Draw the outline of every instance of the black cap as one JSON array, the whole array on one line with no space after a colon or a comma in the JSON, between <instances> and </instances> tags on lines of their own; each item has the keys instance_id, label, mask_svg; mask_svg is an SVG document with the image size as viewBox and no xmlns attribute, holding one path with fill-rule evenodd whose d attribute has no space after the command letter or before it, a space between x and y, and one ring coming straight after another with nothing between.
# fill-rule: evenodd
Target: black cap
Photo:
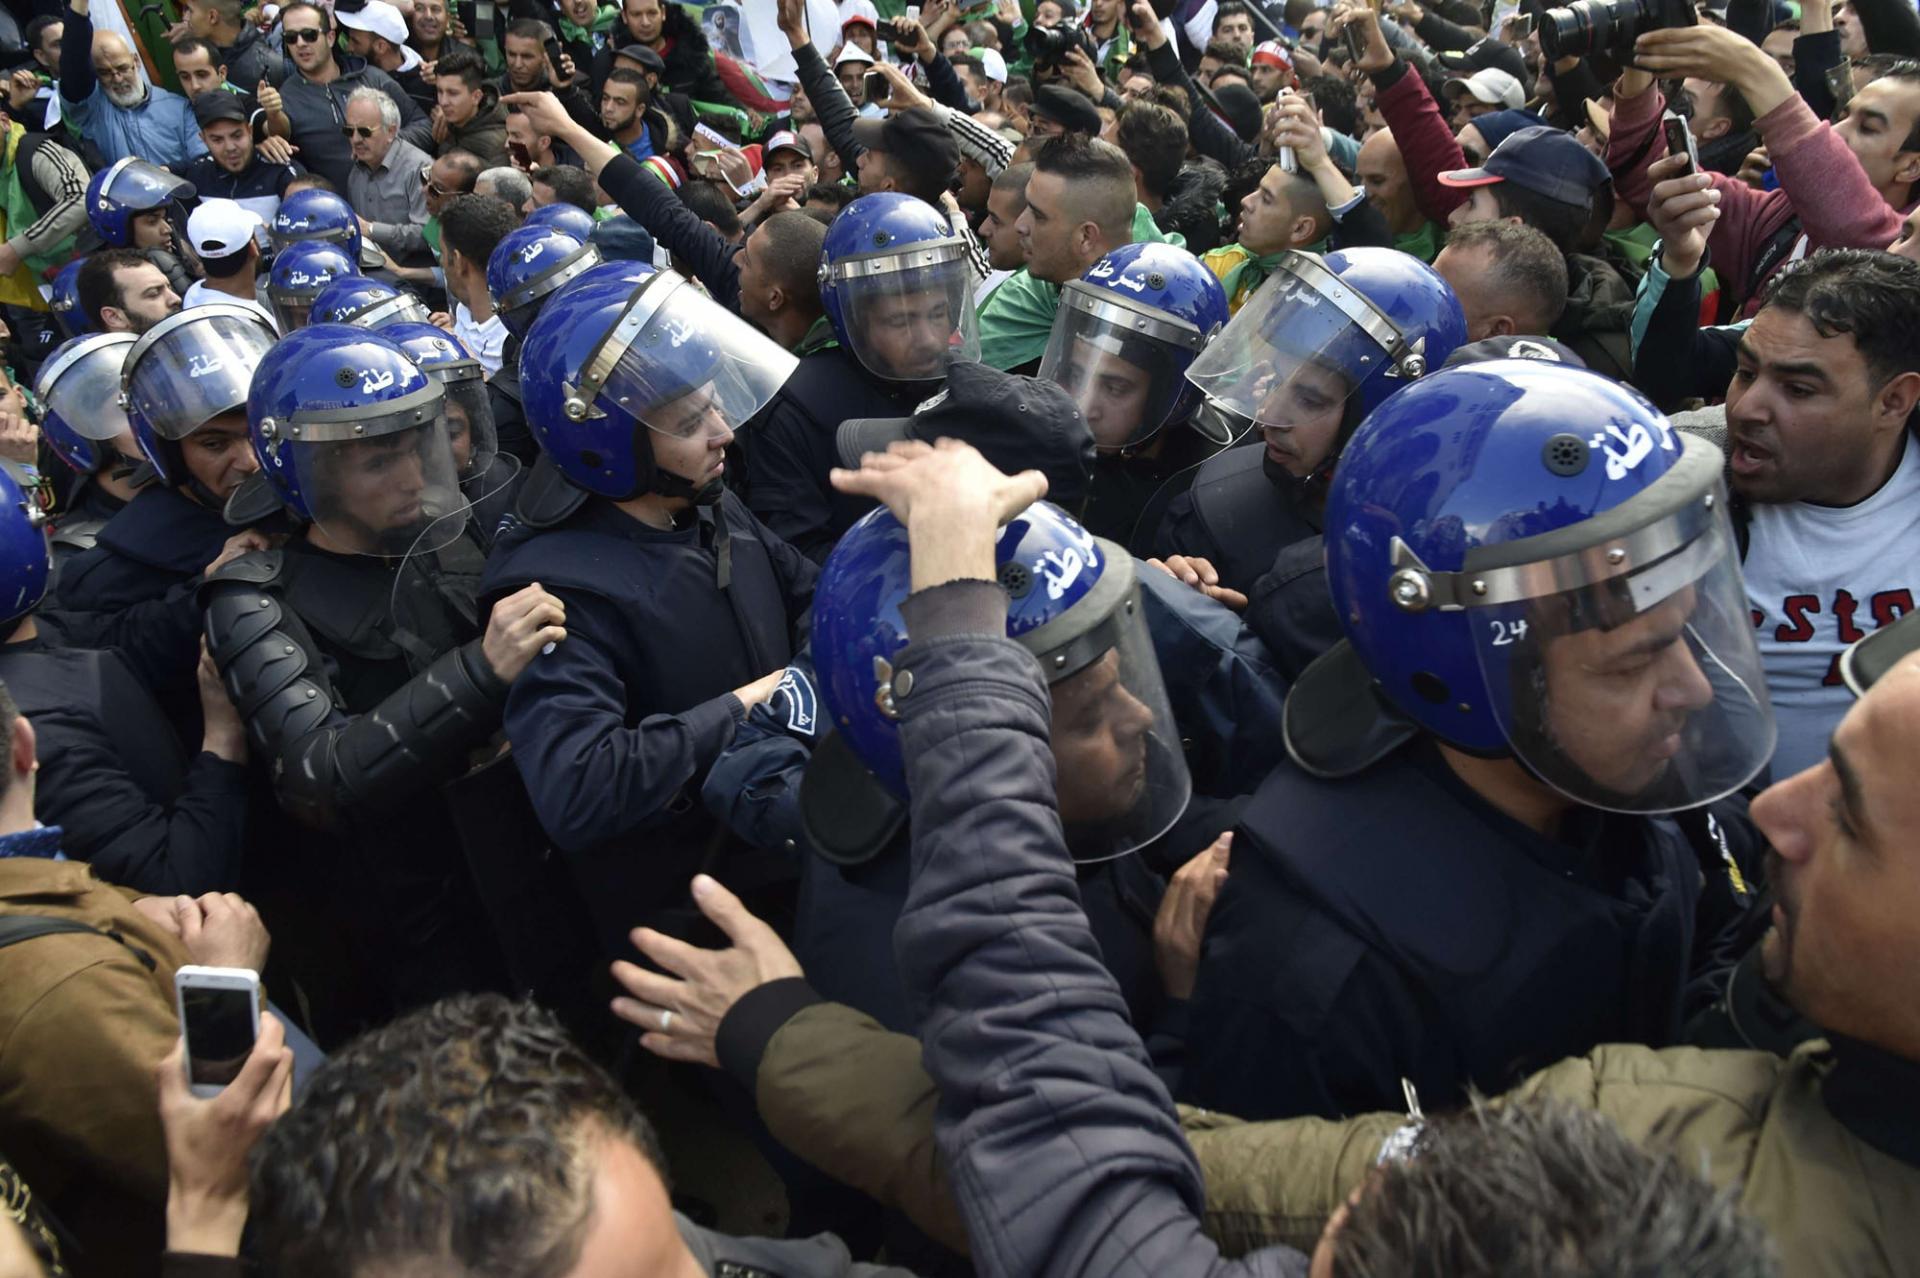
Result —
<instances>
[{"instance_id":1,"label":"black cap","mask_svg":"<svg viewBox=\"0 0 1920 1278\"><path fill-rule=\"evenodd\" d=\"M664 60L658 52L644 44L633 42L615 50L615 57L623 57L641 64L643 68L656 74L664 74L666 68Z\"/></svg>"},{"instance_id":2,"label":"black cap","mask_svg":"<svg viewBox=\"0 0 1920 1278\"><path fill-rule=\"evenodd\" d=\"M1072 88L1057 84L1048 84L1036 88L1030 114L1058 124L1068 132L1097 136L1102 132L1103 122L1094 104L1087 96Z\"/></svg>"},{"instance_id":3,"label":"black cap","mask_svg":"<svg viewBox=\"0 0 1920 1278\"><path fill-rule=\"evenodd\" d=\"M1566 364L1578 368L1588 367L1577 354L1557 340L1543 336L1507 335L1486 338L1457 347L1449 355L1442 366L1449 368L1461 365L1501 359L1528 359Z\"/></svg>"},{"instance_id":4,"label":"black cap","mask_svg":"<svg viewBox=\"0 0 1920 1278\"><path fill-rule=\"evenodd\" d=\"M1468 74L1487 68L1496 68L1510 74L1524 87L1531 83L1522 53L1519 48L1490 35L1482 38L1466 49L1447 51L1438 55L1438 60L1450 71Z\"/></svg>"},{"instance_id":5,"label":"black cap","mask_svg":"<svg viewBox=\"0 0 1920 1278\"><path fill-rule=\"evenodd\" d=\"M1070 508L1085 497L1094 461L1094 441L1078 405L1065 390L1053 382L1007 373L981 363L952 364L944 390L908 418L848 418L837 428L836 447L842 466L857 467L863 453L884 451L890 443L911 438L931 442L946 436L974 445L994 466L1007 473L1038 468L1049 480L1048 500Z\"/></svg>"},{"instance_id":6,"label":"black cap","mask_svg":"<svg viewBox=\"0 0 1920 1278\"><path fill-rule=\"evenodd\" d=\"M1238 82L1230 82L1211 90L1220 109L1217 113L1243 142L1252 142L1259 136L1262 119L1262 106L1255 92L1246 85Z\"/></svg>"},{"instance_id":7,"label":"black cap","mask_svg":"<svg viewBox=\"0 0 1920 1278\"><path fill-rule=\"evenodd\" d=\"M881 118L862 118L854 121L853 130L855 141L867 149L884 153L891 158L889 162L910 170L916 178L915 186L925 189L946 189L958 171L959 153L957 145L941 118L927 108L915 107Z\"/></svg>"},{"instance_id":8,"label":"black cap","mask_svg":"<svg viewBox=\"0 0 1920 1278\"><path fill-rule=\"evenodd\" d=\"M203 129L216 121L231 120L246 123L249 119L249 111L237 95L217 90L193 97L191 105L199 127Z\"/></svg>"}]
</instances>

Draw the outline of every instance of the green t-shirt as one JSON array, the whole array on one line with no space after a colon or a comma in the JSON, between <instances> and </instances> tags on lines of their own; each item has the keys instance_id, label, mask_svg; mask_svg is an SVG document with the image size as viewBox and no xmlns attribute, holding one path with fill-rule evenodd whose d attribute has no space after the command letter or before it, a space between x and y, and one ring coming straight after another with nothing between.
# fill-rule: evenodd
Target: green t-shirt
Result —
<instances>
[{"instance_id":1,"label":"green t-shirt","mask_svg":"<svg viewBox=\"0 0 1920 1278\"><path fill-rule=\"evenodd\" d=\"M1058 285L1032 277L1024 268L1006 279L989 297L979 313L981 361L999 369L1013 369L1042 357L1050 336L1060 291ZM1162 242L1184 247L1184 238L1177 233L1165 233L1158 228L1150 211L1137 203L1133 223L1133 242Z\"/></svg>"}]
</instances>

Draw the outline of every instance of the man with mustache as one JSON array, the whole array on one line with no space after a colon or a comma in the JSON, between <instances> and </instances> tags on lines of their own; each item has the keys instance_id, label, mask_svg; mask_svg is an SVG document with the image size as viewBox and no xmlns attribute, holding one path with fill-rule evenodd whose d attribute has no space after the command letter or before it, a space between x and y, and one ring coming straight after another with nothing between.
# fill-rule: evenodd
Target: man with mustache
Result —
<instances>
[{"instance_id":1,"label":"man with mustache","mask_svg":"<svg viewBox=\"0 0 1920 1278\"><path fill-rule=\"evenodd\" d=\"M148 82L138 54L117 32L95 31L89 19L89 0L72 0L64 16L65 30L61 46L58 88L62 115L66 125L96 147L107 165L131 154L163 166L180 166L208 151L186 98Z\"/></svg>"}]
</instances>

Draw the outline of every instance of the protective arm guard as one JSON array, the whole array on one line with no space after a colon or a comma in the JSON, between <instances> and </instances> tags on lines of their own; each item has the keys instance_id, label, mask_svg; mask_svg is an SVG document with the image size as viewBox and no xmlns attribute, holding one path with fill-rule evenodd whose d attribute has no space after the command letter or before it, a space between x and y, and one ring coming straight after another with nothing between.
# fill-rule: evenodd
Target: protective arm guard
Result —
<instances>
[{"instance_id":1,"label":"protective arm guard","mask_svg":"<svg viewBox=\"0 0 1920 1278\"><path fill-rule=\"evenodd\" d=\"M464 771L468 752L499 727L506 688L483 659L479 639L448 652L365 714L351 714L340 704L308 630L270 587L278 568L276 555L249 555L226 566L202 588L209 646L226 688L247 725L254 746L272 761L272 779L280 804L303 823L330 829L350 810L385 806Z\"/></svg>"}]
</instances>

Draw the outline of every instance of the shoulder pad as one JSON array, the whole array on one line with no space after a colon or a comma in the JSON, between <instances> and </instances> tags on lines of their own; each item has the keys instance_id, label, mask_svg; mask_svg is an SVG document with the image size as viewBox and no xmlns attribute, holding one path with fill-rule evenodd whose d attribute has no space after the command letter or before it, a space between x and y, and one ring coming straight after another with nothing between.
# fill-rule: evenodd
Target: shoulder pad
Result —
<instances>
[{"instance_id":1,"label":"shoulder pad","mask_svg":"<svg viewBox=\"0 0 1920 1278\"><path fill-rule=\"evenodd\" d=\"M105 525L105 519L85 519L81 520L63 520L52 529L49 539L52 545L70 550L85 550L95 546L100 531Z\"/></svg>"},{"instance_id":2,"label":"shoulder pad","mask_svg":"<svg viewBox=\"0 0 1920 1278\"><path fill-rule=\"evenodd\" d=\"M278 550L248 552L228 562L206 578L205 584L226 583L238 583L246 585L267 585L281 578L284 566L284 554Z\"/></svg>"},{"instance_id":3,"label":"shoulder pad","mask_svg":"<svg viewBox=\"0 0 1920 1278\"><path fill-rule=\"evenodd\" d=\"M1264 447L1253 444L1239 444L1220 451L1202 463L1194 477L1194 488L1206 483L1221 481L1253 470L1265 477L1261 465L1264 454Z\"/></svg>"}]
</instances>

